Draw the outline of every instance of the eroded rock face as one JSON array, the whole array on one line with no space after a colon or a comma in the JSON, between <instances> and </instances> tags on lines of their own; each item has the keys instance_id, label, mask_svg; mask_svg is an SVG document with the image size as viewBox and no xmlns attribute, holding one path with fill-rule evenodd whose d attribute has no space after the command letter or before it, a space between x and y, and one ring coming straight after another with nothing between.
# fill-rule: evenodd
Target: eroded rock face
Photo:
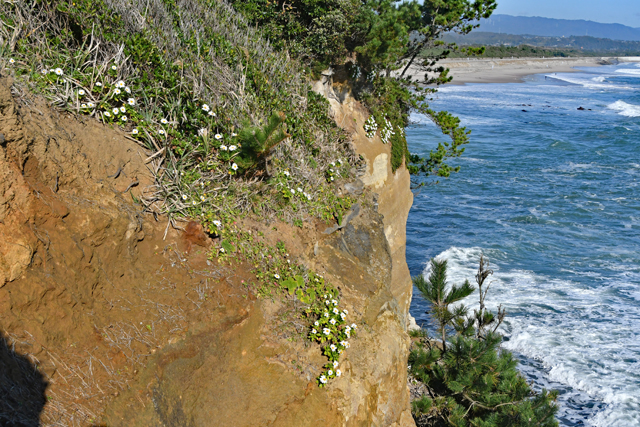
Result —
<instances>
[{"instance_id":1,"label":"eroded rock face","mask_svg":"<svg viewBox=\"0 0 640 427\"><path fill-rule=\"evenodd\" d=\"M91 121L83 123L50 111L44 103L23 112L10 95L10 82L0 81L0 243L0 328L25 345L16 347L32 361L36 359L49 384L44 412L40 416L45 426L54 422L70 425L89 425L101 420L108 426L413 426L406 383L406 365L409 341L405 330L412 285L404 257L405 225L411 198L406 169L391 172L389 148L379 141L368 141L362 129L367 112L344 91L331 97L335 119L350 126L356 148L366 158L367 168L360 181L346 187L359 194L365 186L376 193L376 204L370 199L343 227L325 235L326 224L299 229L285 224L255 226L275 240L288 236L291 256L320 273L342 292L342 305L361 329L340 361L343 375L321 390L314 381L326 361L317 344L284 338L276 329L283 307L276 301L253 298L241 283L251 278L246 265L223 267L206 262L206 239L194 229L182 236L173 229L165 236L165 222L157 223L145 216L124 191L135 179L141 183L132 190L136 198L151 179L143 162L147 154L120 133Z\"/></svg>"},{"instance_id":2,"label":"eroded rock face","mask_svg":"<svg viewBox=\"0 0 640 427\"><path fill-rule=\"evenodd\" d=\"M365 110L347 94L334 95L329 82L327 87L317 86L330 100L337 123L350 123L357 151L365 157L368 167L360 181L377 193L377 205L361 208L343 228L333 227L328 234L282 228L276 233L297 233L295 249L289 249L293 257L320 274L341 291L341 304L360 325L357 338L351 340L352 347L344 353L340 363L343 375L321 390L314 382L326 360L320 353L320 346L301 340L285 340L272 330L281 308L275 301L259 300L251 304L246 314L207 326L178 344L163 349L148 366L130 392L122 395L109 406L107 421L109 425L217 426L222 425L247 426L414 426L407 387L407 362L409 343L406 328L412 285L405 259L405 225L412 198L409 186L409 175L404 167L393 173L389 164L390 148L378 140L369 142L361 127L367 117Z\"/></svg>"}]
</instances>

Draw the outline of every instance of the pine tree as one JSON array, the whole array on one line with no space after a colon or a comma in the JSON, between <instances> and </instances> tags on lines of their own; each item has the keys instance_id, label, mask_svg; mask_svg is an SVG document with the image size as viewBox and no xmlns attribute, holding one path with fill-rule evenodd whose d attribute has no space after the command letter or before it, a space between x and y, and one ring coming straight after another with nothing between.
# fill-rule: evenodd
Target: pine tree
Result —
<instances>
[{"instance_id":1,"label":"pine tree","mask_svg":"<svg viewBox=\"0 0 640 427\"><path fill-rule=\"evenodd\" d=\"M487 264L482 257L476 279L480 292L480 308L465 319L457 318L456 334L442 350L426 339L416 345L409 357L411 375L426 386L427 394L413 402L413 411L420 426L493 427L527 427L531 426L556 427L555 415L558 409L555 403L557 392L544 390L540 393L533 392L523 376L517 370L517 361L510 352L500 348L502 337L495 331L506 314L500 307L498 317L485 308L484 303L489 287L483 288L492 271L486 268ZM442 309L448 299L467 292L452 290L471 288L467 281L461 288L453 288L446 294L446 262L432 262L432 271L428 281L415 280L420 284L419 290L435 305L432 311L442 330L443 323L456 312ZM440 303L440 308L435 308L436 303Z\"/></svg>"},{"instance_id":2,"label":"pine tree","mask_svg":"<svg viewBox=\"0 0 640 427\"><path fill-rule=\"evenodd\" d=\"M265 126L246 126L238 132L237 140L242 150L236 161L241 171L245 171L256 166L259 162L264 161L267 169L267 158L272 149L278 144L290 136L281 126L284 122L286 118L285 114L281 112L274 112L269 118Z\"/></svg>"},{"instance_id":3,"label":"pine tree","mask_svg":"<svg viewBox=\"0 0 640 427\"><path fill-rule=\"evenodd\" d=\"M451 305L469 296L474 290L467 279L460 287L454 285L447 290L448 285L446 277L447 264L447 260L439 261L433 258L431 261L431 272L429 277L426 281L422 275L418 276L413 279L414 284L420 291L425 299L432 304L432 308L431 313L439 324L439 328L442 338L442 344L443 352L446 352L446 342L447 326L466 315L467 309L463 306L458 306L452 309Z\"/></svg>"}]
</instances>

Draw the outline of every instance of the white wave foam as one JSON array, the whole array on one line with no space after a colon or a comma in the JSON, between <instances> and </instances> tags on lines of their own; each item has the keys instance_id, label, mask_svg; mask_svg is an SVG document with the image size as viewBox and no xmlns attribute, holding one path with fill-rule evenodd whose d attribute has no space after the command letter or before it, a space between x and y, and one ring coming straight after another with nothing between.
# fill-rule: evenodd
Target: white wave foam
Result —
<instances>
[{"instance_id":1,"label":"white wave foam","mask_svg":"<svg viewBox=\"0 0 640 427\"><path fill-rule=\"evenodd\" d=\"M632 77L640 77L640 70L636 69L619 69L614 71L616 72L614 73L620 74L624 74L625 76Z\"/></svg>"},{"instance_id":2,"label":"white wave foam","mask_svg":"<svg viewBox=\"0 0 640 427\"><path fill-rule=\"evenodd\" d=\"M587 401L601 402L601 410L590 415L581 415L585 424L596 427L622 426L640 427L640 396L637 392L640 385L640 349L636 332L640 327L640 311L637 306L637 288L626 278L597 287L582 284L578 277L576 281L552 279L531 271L516 269L504 271L500 267L500 263L506 262L504 253L494 250L484 250L478 247L466 248L452 247L435 257L448 260L448 282L458 284L475 276L479 257L483 252L492 262L494 273L487 306L494 311L500 302L509 313L504 325L505 348L541 362L544 369L536 374L545 377L545 383L569 386ZM475 293L464 302L473 309L477 304ZM428 264L423 274L429 275ZM568 397L560 395L560 402ZM620 292L624 287L631 292Z\"/></svg>"},{"instance_id":3,"label":"white wave foam","mask_svg":"<svg viewBox=\"0 0 640 427\"><path fill-rule=\"evenodd\" d=\"M565 75L546 75L545 78L548 79L555 80L567 83L584 87L588 89L631 89L627 86L622 86L606 83L604 77L597 77L588 79L584 79L572 77ZM602 80L598 79L602 78Z\"/></svg>"},{"instance_id":4,"label":"white wave foam","mask_svg":"<svg viewBox=\"0 0 640 427\"><path fill-rule=\"evenodd\" d=\"M618 112L620 115L628 117L640 117L640 106L629 104L623 101L619 100L607 106L610 109Z\"/></svg>"}]
</instances>

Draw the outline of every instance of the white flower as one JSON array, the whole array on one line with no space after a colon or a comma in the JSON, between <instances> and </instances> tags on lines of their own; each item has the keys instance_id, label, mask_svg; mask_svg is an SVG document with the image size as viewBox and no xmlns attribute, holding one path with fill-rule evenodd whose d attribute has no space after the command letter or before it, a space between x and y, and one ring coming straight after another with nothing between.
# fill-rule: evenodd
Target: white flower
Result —
<instances>
[{"instance_id":1,"label":"white flower","mask_svg":"<svg viewBox=\"0 0 640 427\"><path fill-rule=\"evenodd\" d=\"M135 128L131 131L132 135L137 135L139 133L137 128Z\"/></svg>"},{"instance_id":2,"label":"white flower","mask_svg":"<svg viewBox=\"0 0 640 427\"><path fill-rule=\"evenodd\" d=\"M206 112L210 111L210 107L206 104L203 104L202 106L202 110Z\"/></svg>"},{"instance_id":3,"label":"white flower","mask_svg":"<svg viewBox=\"0 0 640 427\"><path fill-rule=\"evenodd\" d=\"M357 325L354 323L352 323L351 326L352 329L355 330L357 329Z\"/></svg>"},{"instance_id":4,"label":"white flower","mask_svg":"<svg viewBox=\"0 0 640 427\"><path fill-rule=\"evenodd\" d=\"M217 228L221 227L222 223L221 225L221 221L217 220L214 220L213 223Z\"/></svg>"},{"instance_id":5,"label":"white flower","mask_svg":"<svg viewBox=\"0 0 640 427\"><path fill-rule=\"evenodd\" d=\"M351 331L351 327L347 325L345 328L345 332L349 333Z\"/></svg>"},{"instance_id":6,"label":"white flower","mask_svg":"<svg viewBox=\"0 0 640 427\"><path fill-rule=\"evenodd\" d=\"M119 109L117 108L113 108L112 111L114 115L120 114L119 113Z\"/></svg>"},{"instance_id":7,"label":"white flower","mask_svg":"<svg viewBox=\"0 0 640 427\"><path fill-rule=\"evenodd\" d=\"M329 376L333 375L333 372L330 368L327 372L327 373Z\"/></svg>"},{"instance_id":8,"label":"white flower","mask_svg":"<svg viewBox=\"0 0 640 427\"><path fill-rule=\"evenodd\" d=\"M335 162L331 162L330 164L331 166L335 166Z\"/></svg>"},{"instance_id":9,"label":"white flower","mask_svg":"<svg viewBox=\"0 0 640 427\"><path fill-rule=\"evenodd\" d=\"M115 71L116 69L117 71L117 66L116 65L112 65L111 69Z\"/></svg>"},{"instance_id":10,"label":"white flower","mask_svg":"<svg viewBox=\"0 0 640 427\"><path fill-rule=\"evenodd\" d=\"M293 195L294 194L297 192L293 189L290 189L290 191Z\"/></svg>"},{"instance_id":11,"label":"white flower","mask_svg":"<svg viewBox=\"0 0 640 427\"><path fill-rule=\"evenodd\" d=\"M317 334L317 331L314 327L311 331L312 334Z\"/></svg>"},{"instance_id":12,"label":"white flower","mask_svg":"<svg viewBox=\"0 0 640 427\"><path fill-rule=\"evenodd\" d=\"M236 145L232 145L230 146L229 147L229 151L234 151L238 148L237 147Z\"/></svg>"},{"instance_id":13,"label":"white flower","mask_svg":"<svg viewBox=\"0 0 640 427\"><path fill-rule=\"evenodd\" d=\"M206 201L206 198L203 194L202 196L201 194L200 199L202 202Z\"/></svg>"},{"instance_id":14,"label":"white flower","mask_svg":"<svg viewBox=\"0 0 640 427\"><path fill-rule=\"evenodd\" d=\"M82 89L81 88L78 92L79 97L80 96L84 96L85 95L85 91Z\"/></svg>"},{"instance_id":15,"label":"white flower","mask_svg":"<svg viewBox=\"0 0 640 427\"><path fill-rule=\"evenodd\" d=\"M341 159L339 159L338 158L337 163L341 165L342 163Z\"/></svg>"},{"instance_id":16,"label":"white flower","mask_svg":"<svg viewBox=\"0 0 640 427\"><path fill-rule=\"evenodd\" d=\"M332 177L331 176L330 181L334 181L334 177Z\"/></svg>"},{"instance_id":17,"label":"white flower","mask_svg":"<svg viewBox=\"0 0 640 427\"><path fill-rule=\"evenodd\" d=\"M325 300L325 304L328 305L330 304L330 301L329 300Z\"/></svg>"},{"instance_id":18,"label":"white flower","mask_svg":"<svg viewBox=\"0 0 640 427\"><path fill-rule=\"evenodd\" d=\"M183 194L182 197L182 199L186 201L188 197L186 194Z\"/></svg>"},{"instance_id":19,"label":"white flower","mask_svg":"<svg viewBox=\"0 0 640 427\"><path fill-rule=\"evenodd\" d=\"M44 69L41 71L43 75L49 74L48 73L49 71L45 69Z\"/></svg>"},{"instance_id":20,"label":"white flower","mask_svg":"<svg viewBox=\"0 0 640 427\"><path fill-rule=\"evenodd\" d=\"M208 115L214 117L216 117L216 115L213 111L209 111Z\"/></svg>"},{"instance_id":21,"label":"white flower","mask_svg":"<svg viewBox=\"0 0 640 427\"><path fill-rule=\"evenodd\" d=\"M209 131L205 128L200 128L198 131L198 136L205 137L203 136L207 136L208 132Z\"/></svg>"},{"instance_id":22,"label":"white flower","mask_svg":"<svg viewBox=\"0 0 640 427\"><path fill-rule=\"evenodd\" d=\"M238 135L236 133L232 133L231 135L232 137L236 137Z\"/></svg>"},{"instance_id":23,"label":"white flower","mask_svg":"<svg viewBox=\"0 0 640 427\"><path fill-rule=\"evenodd\" d=\"M97 82L96 81L95 86L101 87L102 85L102 83L101 82Z\"/></svg>"},{"instance_id":24,"label":"white flower","mask_svg":"<svg viewBox=\"0 0 640 427\"><path fill-rule=\"evenodd\" d=\"M329 297L325 294L324 297L325 299Z\"/></svg>"},{"instance_id":25,"label":"white flower","mask_svg":"<svg viewBox=\"0 0 640 427\"><path fill-rule=\"evenodd\" d=\"M289 177L290 175L291 174L287 171L285 171L283 172L285 176Z\"/></svg>"},{"instance_id":26,"label":"white flower","mask_svg":"<svg viewBox=\"0 0 640 427\"><path fill-rule=\"evenodd\" d=\"M331 351L335 351L334 352L338 349L337 348L334 344L331 344L330 347Z\"/></svg>"},{"instance_id":27,"label":"white flower","mask_svg":"<svg viewBox=\"0 0 640 427\"><path fill-rule=\"evenodd\" d=\"M348 315L348 311L345 309L344 308L343 313L346 315Z\"/></svg>"},{"instance_id":28,"label":"white flower","mask_svg":"<svg viewBox=\"0 0 640 427\"><path fill-rule=\"evenodd\" d=\"M165 135L165 133L164 129L159 129L158 132L160 135Z\"/></svg>"},{"instance_id":29,"label":"white flower","mask_svg":"<svg viewBox=\"0 0 640 427\"><path fill-rule=\"evenodd\" d=\"M350 338L350 332L349 331L345 331L345 336L346 334L347 338Z\"/></svg>"},{"instance_id":30,"label":"white flower","mask_svg":"<svg viewBox=\"0 0 640 427\"><path fill-rule=\"evenodd\" d=\"M216 140L220 140L224 137L220 134L215 134L215 136L214 136Z\"/></svg>"},{"instance_id":31,"label":"white flower","mask_svg":"<svg viewBox=\"0 0 640 427\"><path fill-rule=\"evenodd\" d=\"M326 384L327 382L327 380L325 376L323 374L319 379L321 383Z\"/></svg>"},{"instance_id":32,"label":"white flower","mask_svg":"<svg viewBox=\"0 0 640 427\"><path fill-rule=\"evenodd\" d=\"M56 71L54 69L50 69L49 71L50 73L54 73Z\"/></svg>"},{"instance_id":33,"label":"white flower","mask_svg":"<svg viewBox=\"0 0 640 427\"><path fill-rule=\"evenodd\" d=\"M345 348L349 348L350 346L350 344L346 341L341 341L340 344L341 345Z\"/></svg>"},{"instance_id":34,"label":"white flower","mask_svg":"<svg viewBox=\"0 0 640 427\"><path fill-rule=\"evenodd\" d=\"M228 147L227 146L223 144L223 145L220 146L220 149L223 151L227 151L228 149Z\"/></svg>"},{"instance_id":35,"label":"white flower","mask_svg":"<svg viewBox=\"0 0 640 427\"><path fill-rule=\"evenodd\" d=\"M224 248L220 248L220 252L223 253L225 252Z\"/></svg>"},{"instance_id":36,"label":"white flower","mask_svg":"<svg viewBox=\"0 0 640 427\"><path fill-rule=\"evenodd\" d=\"M120 89L116 88L115 90L114 88L114 93L115 95L119 95L121 93Z\"/></svg>"},{"instance_id":37,"label":"white flower","mask_svg":"<svg viewBox=\"0 0 640 427\"><path fill-rule=\"evenodd\" d=\"M332 310L334 314L339 314L339 310L336 308L335 308Z\"/></svg>"},{"instance_id":38,"label":"white flower","mask_svg":"<svg viewBox=\"0 0 640 427\"><path fill-rule=\"evenodd\" d=\"M124 105L120 107L120 111L123 113L127 112L126 111L126 107Z\"/></svg>"},{"instance_id":39,"label":"white flower","mask_svg":"<svg viewBox=\"0 0 640 427\"><path fill-rule=\"evenodd\" d=\"M341 354L342 354L343 350L342 349L338 349L338 353Z\"/></svg>"},{"instance_id":40,"label":"white flower","mask_svg":"<svg viewBox=\"0 0 640 427\"><path fill-rule=\"evenodd\" d=\"M163 118L159 121L163 124L167 124L168 122L166 118Z\"/></svg>"},{"instance_id":41,"label":"white flower","mask_svg":"<svg viewBox=\"0 0 640 427\"><path fill-rule=\"evenodd\" d=\"M276 279L280 279L280 278L279 274L274 274L274 278Z\"/></svg>"},{"instance_id":42,"label":"white flower","mask_svg":"<svg viewBox=\"0 0 640 427\"><path fill-rule=\"evenodd\" d=\"M238 167L236 163L233 163L231 167L234 171L238 169Z\"/></svg>"},{"instance_id":43,"label":"white flower","mask_svg":"<svg viewBox=\"0 0 640 427\"><path fill-rule=\"evenodd\" d=\"M340 377L341 375L341 370L337 369L336 370L336 374L335 372L336 377Z\"/></svg>"},{"instance_id":44,"label":"white flower","mask_svg":"<svg viewBox=\"0 0 640 427\"><path fill-rule=\"evenodd\" d=\"M121 118L121 121L125 122L127 121L127 117L123 115Z\"/></svg>"},{"instance_id":45,"label":"white flower","mask_svg":"<svg viewBox=\"0 0 640 427\"><path fill-rule=\"evenodd\" d=\"M331 302L334 304L332 305L337 305L338 304L337 300L333 299Z\"/></svg>"},{"instance_id":46,"label":"white flower","mask_svg":"<svg viewBox=\"0 0 640 427\"><path fill-rule=\"evenodd\" d=\"M323 334L325 335L329 335L331 331L329 331L331 330L327 328L323 328Z\"/></svg>"},{"instance_id":47,"label":"white flower","mask_svg":"<svg viewBox=\"0 0 640 427\"><path fill-rule=\"evenodd\" d=\"M62 76L63 74L63 70L61 68L57 68L56 67L55 72L58 76Z\"/></svg>"},{"instance_id":48,"label":"white flower","mask_svg":"<svg viewBox=\"0 0 640 427\"><path fill-rule=\"evenodd\" d=\"M135 104L135 99L133 98L129 98L127 101L127 102L130 106L134 106Z\"/></svg>"},{"instance_id":49,"label":"white flower","mask_svg":"<svg viewBox=\"0 0 640 427\"><path fill-rule=\"evenodd\" d=\"M336 321L336 320L332 318L329 322L333 325L335 325Z\"/></svg>"},{"instance_id":50,"label":"white flower","mask_svg":"<svg viewBox=\"0 0 640 427\"><path fill-rule=\"evenodd\" d=\"M303 190L299 187L298 186L297 190L300 194L302 191Z\"/></svg>"},{"instance_id":51,"label":"white flower","mask_svg":"<svg viewBox=\"0 0 640 427\"><path fill-rule=\"evenodd\" d=\"M82 105L81 103L81 108L85 109L86 107L87 109L87 105L83 103Z\"/></svg>"},{"instance_id":52,"label":"white flower","mask_svg":"<svg viewBox=\"0 0 640 427\"><path fill-rule=\"evenodd\" d=\"M9 63L14 64L15 62L15 61L12 57L9 61Z\"/></svg>"},{"instance_id":53,"label":"white flower","mask_svg":"<svg viewBox=\"0 0 640 427\"><path fill-rule=\"evenodd\" d=\"M324 317L329 317L329 313L327 312L325 312L324 315Z\"/></svg>"},{"instance_id":54,"label":"white flower","mask_svg":"<svg viewBox=\"0 0 640 427\"><path fill-rule=\"evenodd\" d=\"M339 365L338 361L334 361L333 364L334 369L338 367Z\"/></svg>"},{"instance_id":55,"label":"white flower","mask_svg":"<svg viewBox=\"0 0 640 427\"><path fill-rule=\"evenodd\" d=\"M192 206L193 204L195 206L197 203L194 199L192 202Z\"/></svg>"},{"instance_id":56,"label":"white flower","mask_svg":"<svg viewBox=\"0 0 640 427\"><path fill-rule=\"evenodd\" d=\"M104 114L105 117L111 117L111 114L107 111L105 111Z\"/></svg>"},{"instance_id":57,"label":"white flower","mask_svg":"<svg viewBox=\"0 0 640 427\"><path fill-rule=\"evenodd\" d=\"M346 316L345 315L344 313L340 313L340 316L342 320L344 320Z\"/></svg>"},{"instance_id":58,"label":"white flower","mask_svg":"<svg viewBox=\"0 0 640 427\"><path fill-rule=\"evenodd\" d=\"M311 196L308 194L307 193L306 198L310 201L311 200Z\"/></svg>"},{"instance_id":59,"label":"white flower","mask_svg":"<svg viewBox=\"0 0 640 427\"><path fill-rule=\"evenodd\" d=\"M96 105L92 102L90 102L87 104L89 108L94 108L95 106Z\"/></svg>"},{"instance_id":60,"label":"white flower","mask_svg":"<svg viewBox=\"0 0 640 427\"><path fill-rule=\"evenodd\" d=\"M121 80L117 82L115 86L118 88L124 88L125 86L125 82Z\"/></svg>"},{"instance_id":61,"label":"white flower","mask_svg":"<svg viewBox=\"0 0 640 427\"><path fill-rule=\"evenodd\" d=\"M319 322L317 321L315 321L314 324L315 326L319 326Z\"/></svg>"},{"instance_id":62,"label":"white flower","mask_svg":"<svg viewBox=\"0 0 640 427\"><path fill-rule=\"evenodd\" d=\"M126 93L130 94L131 93L131 89L129 87L125 87L124 89Z\"/></svg>"}]
</instances>

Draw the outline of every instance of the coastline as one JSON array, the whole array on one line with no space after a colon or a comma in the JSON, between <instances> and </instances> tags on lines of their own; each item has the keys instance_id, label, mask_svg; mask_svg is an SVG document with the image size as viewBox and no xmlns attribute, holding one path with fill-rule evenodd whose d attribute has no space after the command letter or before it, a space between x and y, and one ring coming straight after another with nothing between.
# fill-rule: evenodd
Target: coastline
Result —
<instances>
[{"instance_id":1,"label":"coastline","mask_svg":"<svg viewBox=\"0 0 640 427\"><path fill-rule=\"evenodd\" d=\"M453 80L449 85L462 85L470 83L523 83L523 78L529 75L545 73L568 73L580 71L575 67L594 67L625 62L640 62L640 57L580 57L578 58L516 58L502 59L498 58L480 59L445 59L439 63L449 69ZM410 74L417 77L419 73L415 70L410 70Z\"/></svg>"}]
</instances>

